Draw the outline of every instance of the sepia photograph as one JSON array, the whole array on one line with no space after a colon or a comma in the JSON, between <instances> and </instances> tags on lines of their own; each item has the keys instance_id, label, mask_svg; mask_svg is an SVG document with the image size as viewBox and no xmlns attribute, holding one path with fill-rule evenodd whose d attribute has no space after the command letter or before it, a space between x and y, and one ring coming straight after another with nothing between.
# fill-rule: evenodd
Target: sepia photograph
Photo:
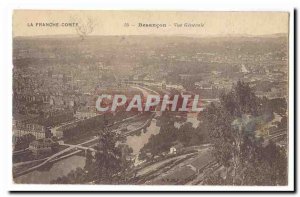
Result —
<instances>
[{"instance_id":1,"label":"sepia photograph","mask_svg":"<svg viewBox=\"0 0 300 197\"><path fill-rule=\"evenodd\" d=\"M279 11L198 12L174 11L26 10L14 10L12 18L12 76L12 170L12 180L14 184L81 185L117 185L195 186L199 188L207 186L286 186L291 185L289 152L294 150L290 145L290 136L294 131L289 124L290 102L290 80L289 27L290 13Z\"/></svg>"}]
</instances>

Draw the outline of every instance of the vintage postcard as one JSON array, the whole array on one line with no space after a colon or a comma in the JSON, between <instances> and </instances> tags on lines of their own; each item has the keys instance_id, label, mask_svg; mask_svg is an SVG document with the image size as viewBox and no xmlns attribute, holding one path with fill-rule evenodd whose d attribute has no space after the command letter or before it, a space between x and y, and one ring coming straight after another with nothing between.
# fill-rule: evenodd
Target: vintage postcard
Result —
<instances>
[{"instance_id":1,"label":"vintage postcard","mask_svg":"<svg viewBox=\"0 0 300 197\"><path fill-rule=\"evenodd\" d=\"M289 90L289 12L203 12L159 11L13 10L13 77L12 174L14 184L69 184L92 185L161 185L198 186L199 191L204 186L286 186L290 184L289 152L293 150L289 142L292 131L289 126Z\"/></svg>"}]
</instances>

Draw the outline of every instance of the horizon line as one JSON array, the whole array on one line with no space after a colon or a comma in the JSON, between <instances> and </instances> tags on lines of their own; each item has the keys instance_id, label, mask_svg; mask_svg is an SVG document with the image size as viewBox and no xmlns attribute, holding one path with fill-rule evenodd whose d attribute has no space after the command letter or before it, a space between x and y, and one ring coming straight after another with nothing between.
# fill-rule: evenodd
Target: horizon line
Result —
<instances>
[{"instance_id":1,"label":"horizon line","mask_svg":"<svg viewBox=\"0 0 300 197\"><path fill-rule=\"evenodd\" d=\"M87 37L114 36L148 36L167 37L212 37L256 37L275 36L288 36L289 34L289 32L283 32L281 33L261 34L216 34L212 34L208 35L200 34L197 35L193 34L176 34L172 35L162 34L127 34L129 35L123 34L111 34L103 35L105 34L92 35L88 35ZM79 35L75 34L56 34L52 35L26 35L16 36L12 36L12 38L28 38L41 37L39 38L48 37L79 37Z\"/></svg>"}]
</instances>

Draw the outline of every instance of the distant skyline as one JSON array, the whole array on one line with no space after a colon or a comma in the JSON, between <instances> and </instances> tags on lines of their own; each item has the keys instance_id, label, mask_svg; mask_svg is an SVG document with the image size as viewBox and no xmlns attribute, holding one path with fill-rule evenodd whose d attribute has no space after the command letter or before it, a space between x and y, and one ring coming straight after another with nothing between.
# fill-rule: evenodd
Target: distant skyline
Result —
<instances>
[{"instance_id":1,"label":"distant skyline","mask_svg":"<svg viewBox=\"0 0 300 197\"><path fill-rule=\"evenodd\" d=\"M57 10L53 11L41 10L15 10L13 16L13 36L51 36L60 35L77 36L76 27L63 27L61 23L78 23L78 25L87 24L90 18L93 23L93 31L89 34L94 36L101 35L156 35L193 36L236 36L240 35L251 36L260 36L274 34L287 34L289 30L289 16L288 12L174 12L168 11L164 12L160 11L77 11ZM139 27L139 23L147 25L152 24L167 25L164 27ZM58 23L58 26L46 27L40 23ZM198 24L200 27L185 27L184 24ZM124 23L129 23L129 27L125 27Z\"/></svg>"}]
</instances>

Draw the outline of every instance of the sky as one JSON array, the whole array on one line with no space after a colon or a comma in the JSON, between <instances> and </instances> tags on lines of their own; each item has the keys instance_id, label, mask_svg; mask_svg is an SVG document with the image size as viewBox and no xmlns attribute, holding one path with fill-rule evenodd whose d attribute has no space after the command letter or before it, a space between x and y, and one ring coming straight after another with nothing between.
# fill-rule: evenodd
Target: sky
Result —
<instances>
[{"instance_id":1,"label":"sky","mask_svg":"<svg viewBox=\"0 0 300 197\"><path fill-rule=\"evenodd\" d=\"M66 23L76 22L80 28L86 25L90 19L94 27L91 35L178 35L203 36L226 35L264 35L282 33L288 33L289 16L288 12L179 12L145 11L78 11L56 10L15 10L13 14L13 36L41 36L64 35L77 35L76 27L66 27L61 24ZM166 28L146 27L138 27L138 23L149 24L166 24ZM58 26L47 27L39 25L41 23L58 23ZM184 27L184 23L193 24L203 24L199 27ZM129 28L124 26L125 23L129 24Z\"/></svg>"}]
</instances>

